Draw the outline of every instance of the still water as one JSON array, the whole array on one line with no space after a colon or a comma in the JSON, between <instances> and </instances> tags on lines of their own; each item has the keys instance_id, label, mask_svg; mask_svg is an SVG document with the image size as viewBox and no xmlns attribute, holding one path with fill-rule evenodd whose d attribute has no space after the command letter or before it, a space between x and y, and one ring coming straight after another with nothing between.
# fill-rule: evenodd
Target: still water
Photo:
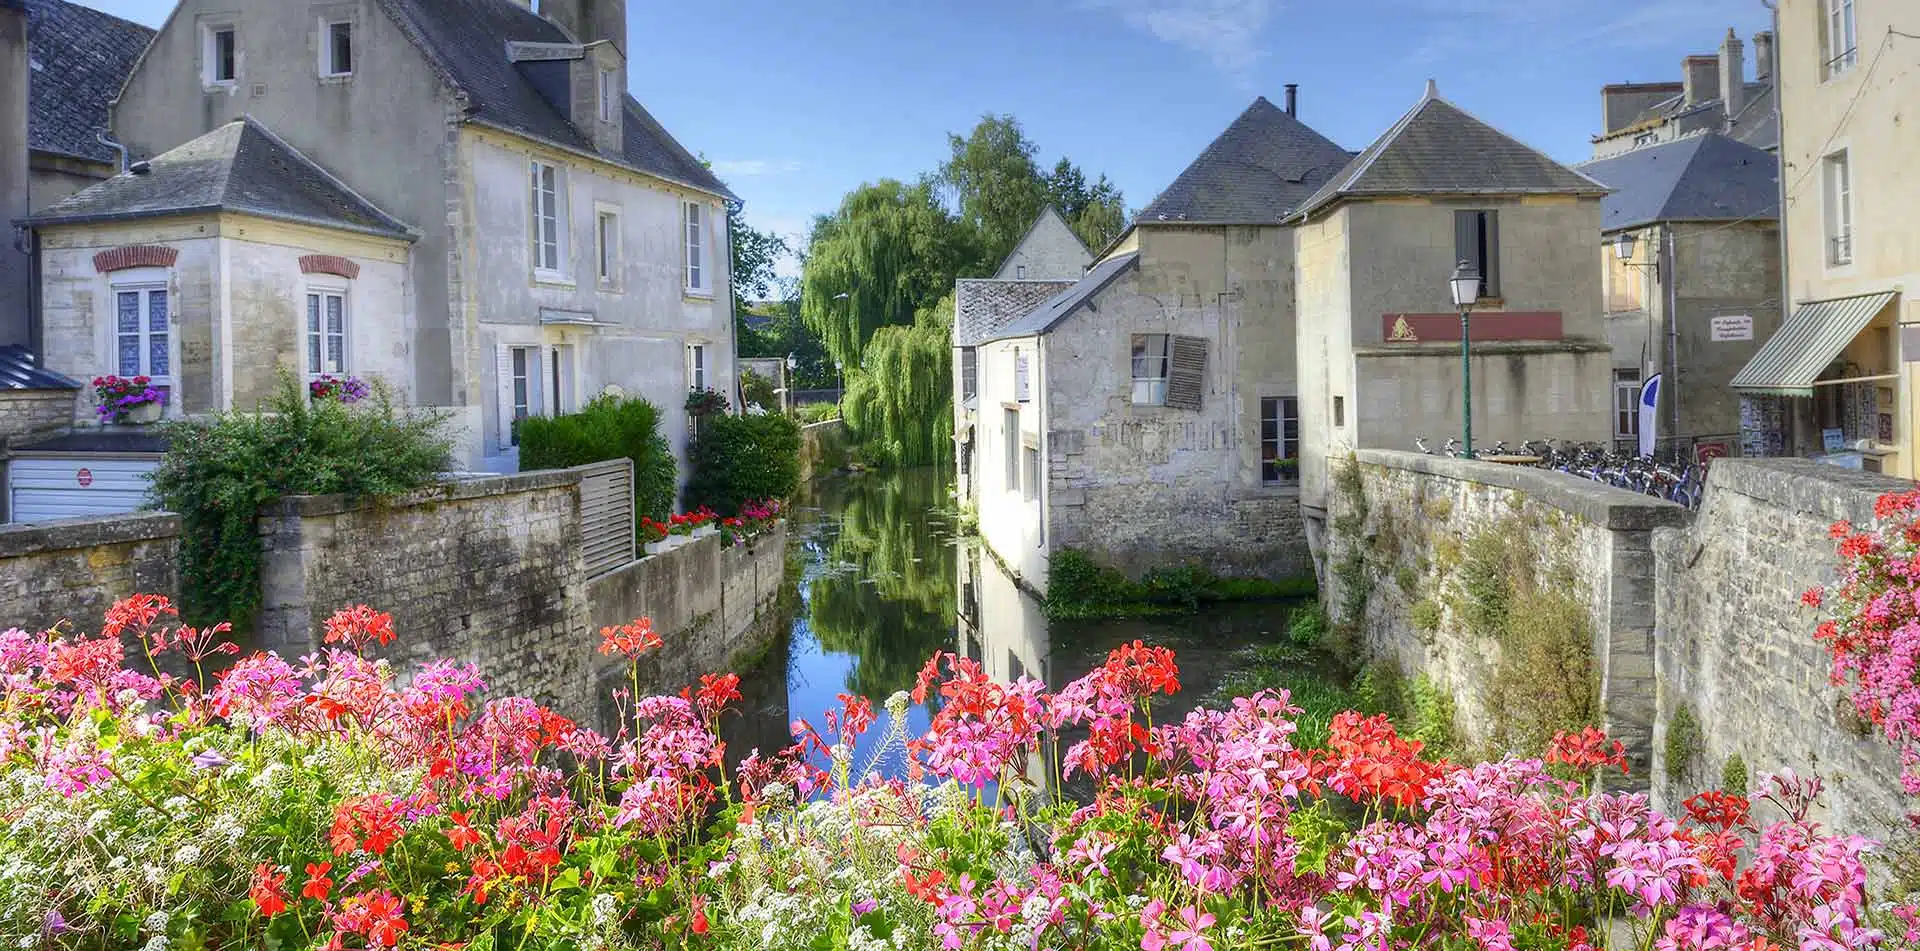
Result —
<instances>
[{"instance_id":1,"label":"still water","mask_svg":"<svg viewBox=\"0 0 1920 951\"><path fill-rule=\"evenodd\" d=\"M1020 589L974 539L961 537L947 510L949 470L929 468L831 477L805 486L790 512L790 558L798 560L798 611L789 631L759 669L742 673L748 716L730 742L738 756L755 746L769 750L785 742L790 721L804 717L825 735L824 711L838 708L840 693L869 696L882 720L856 750L855 763L865 767L886 724L881 706L894 691L909 690L929 655L945 649L975 659L997 680L1036 676L1055 690L1103 662L1110 648L1136 639L1176 650L1183 690L1155 716L1181 716L1210 692L1248 646L1276 641L1285 627L1287 604L1261 603L1215 607L1182 617L1048 623L1038 601ZM907 727L916 736L928 726L930 709L913 705ZM897 776L902 767L896 755L875 764L881 773Z\"/></svg>"}]
</instances>

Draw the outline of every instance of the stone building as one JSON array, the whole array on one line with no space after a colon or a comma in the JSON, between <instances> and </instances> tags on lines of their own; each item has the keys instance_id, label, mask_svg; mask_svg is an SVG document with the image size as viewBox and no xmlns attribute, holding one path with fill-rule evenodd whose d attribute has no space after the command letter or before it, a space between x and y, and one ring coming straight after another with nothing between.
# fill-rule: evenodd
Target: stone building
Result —
<instances>
[{"instance_id":1,"label":"stone building","mask_svg":"<svg viewBox=\"0 0 1920 951\"><path fill-rule=\"evenodd\" d=\"M1603 202L1603 246L1600 255L1608 339L1613 346L1613 437L1619 445L1639 447L1641 386L1654 374L1660 374L1657 445L1676 448L1694 457L1734 454L1739 449L1740 403L1728 382L1780 324L1778 160L1774 155L1711 131L1578 166L1579 170L1613 189Z\"/></svg>"},{"instance_id":2,"label":"stone building","mask_svg":"<svg viewBox=\"0 0 1920 951\"><path fill-rule=\"evenodd\" d=\"M280 140L314 168L403 227L412 240L398 260L401 301L351 280L339 302L348 355L340 372L380 376L417 403L446 409L459 429L457 453L464 466L509 471L517 467L516 419L566 411L610 387L647 398L662 409L663 433L679 452L685 443L684 395L689 388L734 389L734 343L725 219L734 195L627 93L626 8L622 0L545 0L537 14L527 0L352 0L317 6L262 0L182 0L141 58L112 109L114 132L138 159L160 160L186 144L236 128ZM276 259L277 274L241 271L229 261L200 283L183 272L163 276L187 297L234 302L234 326L276 325L267 350L216 337L208 351L182 351L180 372L245 390L265 367L298 363L299 258L328 251L311 243ZM220 406L226 391L190 381L182 398L189 409ZM158 218L126 220L123 235L139 244L155 243ZM106 322L109 276L96 275L90 292L96 327ZM112 366L49 363L73 376L90 377ZM173 338L187 340L189 316L207 323L214 315L182 312ZM125 176L95 188L119 189Z\"/></svg>"},{"instance_id":3,"label":"stone building","mask_svg":"<svg viewBox=\"0 0 1920 951\"><path fill-rule=\"evenodd\" d=\"M1077 282L1091 262L1091 253L1054 208L1046 208L990 279L961 279L956 282L953 336L954 428L957 489L964 498L975 498L973 471L978 409L977 345L987 336Z\"/></svg>"},{"instance_id":4,"label":"stone building","mask_svg":"<svg viewBox=\"0 0 1920 951\"><path fill-rule=\"evenodd\" d=\"M1150 569L1197 563L1219 573L1280 578L1311 570L1300 522L1297 476L1299 398L1294 357L1293 239L1283 220L1352 156L1278 106L1260 98L1232 123L1131 225L1083 279L985 337L977 350L977 422L972 461L982 536L1023 585L1044 590L1049 555L1070 546L1135 575Z\"/></svg>"},{"instance_id":5,"label":"stone building","mask_svg":"<svg viewBox=\"0 0 1920 951\"><path fill-rule=\"evenodd\" d=\"M1773 32L1760 32L1753 37L1754 79L1748 82L1744 44L1731 28L1716 54L1688 55L1681 64L1681 81L1613 84L1602 87L1603 130L1593 138L1593 158L1603 159L1641 148L1668 143L1705 132L1717 133L1762 150L1776 151L1780 135L1779 103L1774 88L1776 46Z\"/></svg>"},{"instance_id":6,"label":"stone building","mask_svg":"<svg viewBox=\"0 0 1920 951\"><path fill-rule=\"evenodd\" d=\"M1312 535L1326 517L1331 463L1360 448L1410 449L1418 436L1438 445L1462 430L1461 326L1448 283L1458 261L1472 264L1483 279L1471 321L1476 449L1531 439L1599 440L1609 433L1610 350L1601 309L1600 273L1592 266L1605 186L1529 148L1443 99L1430 83L1425 96L1379 139L1337 173L1290 217L1297 276L1302 501Z\"/></svg>"},{"instance_id":7,"label":"stone building","mask_svg":"<svg viewBox=\"0 0 1920 951\"><path fill-rule=\"evenodd\" d=\"M1920 360L1920 303L1913 296L1920 283L1920 249L1911 210L1920 205L1920 180L1910 168L1920 145L1910 106L1920 95L1920 75L1896 65L1913 58L1918 42L1901 34L1920 35L1920 10L1910 4L1781 0L1774 12L1781 45L1777 73L1783 129L1781 143L1786 316L1779 329L1730 383L1743 399L1743 440L1755 455L1822 455L1839 464L1910 478L1920 474L1914 451L1916 362Z\"/></svg>"}]
</instances>

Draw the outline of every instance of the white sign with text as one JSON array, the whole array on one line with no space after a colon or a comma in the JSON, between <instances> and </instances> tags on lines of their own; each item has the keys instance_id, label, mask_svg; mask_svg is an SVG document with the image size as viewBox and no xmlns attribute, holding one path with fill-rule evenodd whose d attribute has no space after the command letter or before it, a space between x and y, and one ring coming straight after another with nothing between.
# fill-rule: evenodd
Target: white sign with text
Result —
<instances>
[{"instance_id":1,"label":"white sign with text","mask_svg":"<svg viewBox=\"0 0 1920 951\"><path fill-rule=\"evenodd\" d=\"M1749 315L1730 315L1711 318L1711 340L1715 342L1740 341L1750 341L1754 339L1753 318Z\"/></svg>"}]
</instances>

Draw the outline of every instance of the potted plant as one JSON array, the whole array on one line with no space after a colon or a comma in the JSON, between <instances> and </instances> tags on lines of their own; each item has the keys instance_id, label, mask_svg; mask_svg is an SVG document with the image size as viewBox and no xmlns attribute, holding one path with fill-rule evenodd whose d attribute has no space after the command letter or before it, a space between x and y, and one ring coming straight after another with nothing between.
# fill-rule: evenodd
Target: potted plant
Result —
<instances>
[{"instance_id":1,"label":"potted plant","mask_svg":"<svg viewBox=\"0 0 1920 951\"><path fill-rule=\"evenodd\" d=\"M710 508L704 506L689 515L693 525L692 538L702 538L717 534L715 523L717 516Z\"/></svg>"},{"instance_id":2,"label":"potted plant","mask_svg":"<svg viewBox=\"0 0 1920 951\"><path fill-rule=\"evenodd\" d=\"M364 381L354 376L336 377L330 374L324 374L309 382L310 398L315 401L334 399L346 404L356 403L370 395L371 387Z\"/></svg>"},{"instance_id":3,"label":"potted plant","mask_svg":"<svg viewBox=\"0 0 1920 951\"><path fill-rule=\"evenodd\" d=\"M92 382L96 393L96 415L101 423L144 425L158 421L162 415L168 392L152 385L149 376L122 377L109 375L94 378Z\"/></svg>"},{"instance_id":4,"label":"potted plant","mask_svg":"<svg viewBox=\"0 0 1920 951\"><path fill-rule=\"evenodd\" d=\"M640 521L640 534L645 555L656 555L670 550L674 545L670 540L669 526L654 520L649 517L643 516Z\"/></svg>"}]
</instances>

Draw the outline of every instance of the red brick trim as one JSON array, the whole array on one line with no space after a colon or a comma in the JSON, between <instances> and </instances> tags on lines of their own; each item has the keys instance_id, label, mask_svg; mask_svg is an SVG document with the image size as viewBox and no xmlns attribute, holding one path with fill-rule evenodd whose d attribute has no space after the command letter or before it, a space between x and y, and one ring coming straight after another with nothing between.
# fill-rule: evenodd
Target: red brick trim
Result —
<instances>
[{"instance_id":1,"label":"red brick trim","mask_svg":"<svg viewBox=\"0 0 1920 951\"><path fill-rule=\"evenodd\" d=\"M350 279L357 279L361 267L355 262L341 256L316 254L304 256L300 259L300 265L303 273L311 274L316 273L330 274Z\"/></svg>"},{"instance_id":2,"label":"red brick trim","mask_svg":"<svg viewBox=\"0 0 1920 951\"><path fill-rule=\"evenodd\" d=\"M96 254L93 260L97 272L102 274L140 267L173 267L179 255L178 249L164 246L125 246Z\"/></svg>"},{"instance_id":3,"label":"red brick trim","mask_svg":"<svg viewBox=\"0 0 1920 951\"><path fill-rule=\"evenodd\" d=\"M1471 313L1471 333L1474 341L1555 341L1564 339L1562 313L1555 312L1485 311ZM1387 344L1445 342L1458 342L1462 338L1459 313L1389 313L1382 316L1383 338Z\"/></svg>"}]
</instances>

